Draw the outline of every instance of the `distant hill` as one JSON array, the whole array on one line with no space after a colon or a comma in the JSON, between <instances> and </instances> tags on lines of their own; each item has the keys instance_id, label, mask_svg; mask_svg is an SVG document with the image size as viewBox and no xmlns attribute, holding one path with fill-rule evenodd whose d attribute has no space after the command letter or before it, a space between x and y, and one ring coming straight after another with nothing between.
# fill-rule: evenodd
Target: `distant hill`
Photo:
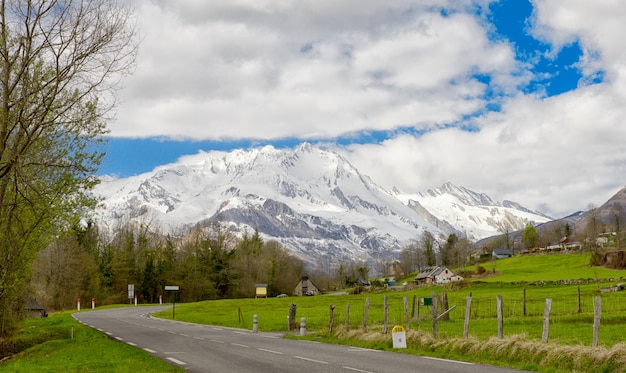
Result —
<instances>
[{"instance_id":1,"label":"distant hill","mask_svg":"<svg viewBox=\"0 0 626 373\"><path fill-rule=\"evenodd\" d=\"M556 244L561 239L565 237L564 227L569 225L570 233L570 240L580 240L590 233L591 225L595 223L596 227L595 230L596 234L604 232L617 232L626 230L626 187L624 187L601 206L592 208L586 211L579 211L562 218L549 221L536 226L537 231L543 235L546 242L541 242L538 244ZM523 228L510 233L511 240L519 245L523 232ZM497 238L500 234L477 241L477 246L489 246L492 241Z\"/></svg>"}]
</instances>

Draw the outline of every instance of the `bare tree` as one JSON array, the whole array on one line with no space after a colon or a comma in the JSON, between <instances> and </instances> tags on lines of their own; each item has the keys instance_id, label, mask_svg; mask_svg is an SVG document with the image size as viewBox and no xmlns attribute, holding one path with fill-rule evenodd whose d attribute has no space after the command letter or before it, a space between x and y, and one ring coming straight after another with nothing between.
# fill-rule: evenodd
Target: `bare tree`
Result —
<instances>
[{"instance_id":1,"label":"bare tree","mask_svg":"<svg viewBox=\"0 0 626 373\"><path fill-rule=\"evenodd\" d=\"M3 244L0 248L0 333L8 332L14 309L18 305L24 283L27 279L29 266L39 250L44 247L55 232L75 223L83 210L96 202L87 192L96 184L95 173L102 157L98 147L106 131L105 123L116 103L115 93L123 76L132 71L137 46L134 19L131 9L114 0L1 0L0 5L0 240Z\"/></svg>"},{"instance_id":2,"label":"bare tree","mask_svg":"<svg viewBox=\"0 0 626 373\"><path fill-rule=\"evenodd\" d=\"M516 227L512 216L508 213L506 213L504 218L497 223L497 227L499 232L503 235L506 241L506 248L513 254L515 254L514 250L514 246L511 237L512 233L517 229L521 229L521 227Z\"/></svg>"}]
</instances>

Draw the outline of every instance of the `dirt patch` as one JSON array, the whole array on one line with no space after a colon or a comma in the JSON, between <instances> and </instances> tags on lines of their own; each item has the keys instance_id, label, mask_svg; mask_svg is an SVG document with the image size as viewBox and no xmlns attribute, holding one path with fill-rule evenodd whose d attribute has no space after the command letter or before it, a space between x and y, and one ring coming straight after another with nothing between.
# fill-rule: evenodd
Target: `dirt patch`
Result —
<instances>
[{"instance_id":1,"label":"dirt patch","mask_svg":"<svg viewBox=\"0 0 626 373\"><path fill-rule=\"evenodd\" d=\"M603 266L611 269L615 269L622 270L626 269L626 251L618 251L606 253L603 259L602 264Z\"/></svg>"}]
</instances>

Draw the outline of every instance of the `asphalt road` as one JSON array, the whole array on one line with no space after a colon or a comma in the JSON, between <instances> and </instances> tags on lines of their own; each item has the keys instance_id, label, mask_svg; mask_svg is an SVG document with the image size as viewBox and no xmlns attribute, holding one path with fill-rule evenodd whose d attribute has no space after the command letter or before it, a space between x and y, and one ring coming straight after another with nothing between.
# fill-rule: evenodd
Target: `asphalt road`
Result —
<instances>
[{"instance_id":1,"label":"asphalt road","mask_svg":"<svg viewBox=\"0 0 626 373\"><path fill-rule=\"evenodd\" d=\"M466 373L473 372L489 373L516 372L510 369L405 354L299 340L283 339L281 333L253 333L247 330L210 326L152 318L151 313L170 308L165 306L149 307L131 307L80 312L73 315L78 321L109 335L113 339L143 349L153 355L190 372L305 372L309 373L326 372L373 372L405 373L410 372Z\"/></svg>"}]
</instances>

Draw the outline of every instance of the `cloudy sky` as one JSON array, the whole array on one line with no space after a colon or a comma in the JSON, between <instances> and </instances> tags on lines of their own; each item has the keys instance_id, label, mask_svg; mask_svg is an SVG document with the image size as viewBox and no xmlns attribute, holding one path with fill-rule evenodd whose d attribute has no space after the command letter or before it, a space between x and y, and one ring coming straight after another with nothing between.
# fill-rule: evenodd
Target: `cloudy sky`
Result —
<instances>
[{"instance_id":1,"label":"cloudy sky","mask_svg":"<svg viewBox=\"0 0 626 373\"><path fill-rule=\"evenodd\" d=\"M271 144L277 147L292 147L306 140L344 154L362 172L384 187L419 192L450 181L500 200L508 199L557 217L604 202L626 184L626 44L626 2L614 0L456 0L370 0L366 1L326 0L134 0L142 40L135 73L126 80L115 120L110 125L110 140L101 173L124 177L152 170L155 166L176 161L182 155Z\"/></svg>"}]
</instances>

